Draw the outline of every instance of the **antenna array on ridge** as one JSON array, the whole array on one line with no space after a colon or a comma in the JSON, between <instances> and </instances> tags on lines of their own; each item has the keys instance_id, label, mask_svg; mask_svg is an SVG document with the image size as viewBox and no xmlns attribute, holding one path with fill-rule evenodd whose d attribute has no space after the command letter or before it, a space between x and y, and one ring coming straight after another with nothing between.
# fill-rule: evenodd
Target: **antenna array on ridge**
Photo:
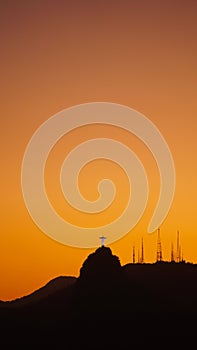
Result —
<instances>
[{"instance_id":1,"label":"antenna array on ridge","mask_svg":"<svg viewBox=\"0 0 197 350\"><path fill-rule=\"evenodd\" d=\"M177 236L176 249L174 249L174 246L172 242L171 245L171 253L170 262L177 262L177 263L181 262L185 262L185 261L183 257L183 252L182 248L180 244L180 238L179 231L177 231ZM135 245L133 245L132 252L132 261L134 265L136 262L141 264L145 263L144 254L144 242L142 237L141 242L141 249L138 248L137 251ZM160 228L158 228L157 243L156 262L160 262L163 261L164 263L162 251L162 246L160 232Z\"/></svg>"}]
</instances>

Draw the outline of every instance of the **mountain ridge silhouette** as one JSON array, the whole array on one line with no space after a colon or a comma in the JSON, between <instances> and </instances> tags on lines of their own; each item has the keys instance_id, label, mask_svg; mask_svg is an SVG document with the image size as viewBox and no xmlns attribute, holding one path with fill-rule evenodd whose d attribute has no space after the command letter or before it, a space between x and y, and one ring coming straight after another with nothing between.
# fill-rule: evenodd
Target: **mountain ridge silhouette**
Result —
<instances>
[{"instance_id":1,"label":"mountain ridge silhouette","mask_svg":"<svg viewBox=\"0 0 197 350\"><path fill-rule=\"evenodd\" d=\"M78 277L72 276L57 276L49 281L44 285L30 293L21 297L12 300L6 301L1 301L0 299L0 307L4 305L4 306L11 307L19 307L21 306L19 305L32 303L37 301L43 299L53 293L64 288L73 283L74 283L77 278Z\"/></svg>"},{"instance_id":2,"label":"mountain ridge silhouette","mask_svg":"<svg viewBox=\"0 0 197 350\"><path fill-rule=\"evenodd\" d=\"M86 325L96 332L97 326L103 324L105 328L112 324L119 332L124 325L124 330L129 325L133 332L133 341L139 339L139 324L142 332L149 337L153 329L158 335L164 326L168 328L168 335L173 335L172 329L175 324L190 337L194 326L196 327L197 311L197 265L185 263L171 263L163 262L151 264L128 264L121 266L119 258L112 254L111 248L102 246L97 249L87 257L81 267L79 276L60 276L50 281L46 285L29 295L11 302L0 303L0 311L1 331L4 336L10 332L15 335L15 342L20 343L21 339L20 335L21 329L28 338L39 341L47 342L52 336L55 342L61 339L65 333L71 335L74 328L78 333L83 329L86 333Z\"/></svg>"}]
</instances>

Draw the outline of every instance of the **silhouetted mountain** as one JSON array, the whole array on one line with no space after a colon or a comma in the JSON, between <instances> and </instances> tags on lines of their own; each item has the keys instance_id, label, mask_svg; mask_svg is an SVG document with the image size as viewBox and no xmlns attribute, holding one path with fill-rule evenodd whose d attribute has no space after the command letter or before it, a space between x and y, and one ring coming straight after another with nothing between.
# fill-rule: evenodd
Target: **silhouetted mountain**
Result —
<instances>
[{"instance_id":1,"label":"silhouetted mountain","mask_svg":"<svg viewBox=\"0 0 197 350\"><path fill-rule=\"evenodd\" d=\"M120 271L121 267L120 262L118 257L114 255L112 255L111 249L108 247L103 246L99 248L94 252L95 253L90 254L84 262L80 270L80 274L79 279L85 281L85 280L89 281L93 281L95 282L99 280L103 280L105 279L107 280L112 278L116 278L118 272Z\"/></svg>"},{"instance_id":2,"label":"silhouetted mountain","mask_svg":"<svg viewBox=\"0 0 197 350\"><path fill-rule=\"evenodd\" d=\"M30 294L21 298L18 298L14 300L5 302L0 301L0 307L13 307L11 308L23 307L32 304L36 304L36 303L45 299L51 295L55 293L65 289L66 287L71 285L76 281L76 277L70 276L60 276L50 281L44 286Z\"/></svg>"},{"instance_id":3,"label":"silhouetted mountain","mask_svg":"<svg viewBox=\"0 0 197 350\"><path fill-rule=\"evenodd\" d=\"M117 343L111 341L118 338L118 334L123 334L123 338L128 341L132 339L131 344L147 344L147 337L156 336L162 337L165 332L165 339L174 336L176 327L183 336L192 337L196 326L197 314L197 265L181 263L129 264L121 266L118 256L113 255L111 249L107 247L100 247L85 260L81 268L79 277L60 277L53 280L39 290L26 297L7 303L0 304L0 315L2 335L0 341L11 333L13 337L9 341L13 344L19 344L28 338L33 342L53 343L57 344L66 338L66 343L69 347L76 348L87 345L83 336L89 331L99 341L97 333L101 332L101 325L106 331L110 345ZM113 326L113 333L109 333L108 328ZM129 332L125 331L129 326Z\"/></svg>"},{"instance_id":4,"label":"silhouetted mountain","mask_svg":"<svg viewBox=\"0 0 197 350\"><path fill-rule=\"evenodd\" d=\"M73 307L73 313L72 317L79 319L86 319L93 316L96 319L101 319L105 314L105 318L112 319L113 315L117 313L117 309L121 308L122 293L124 282L124 278L120 262L118 257L112 254L111 249L107 247L100 247L85 260L80 270L80 275L76 283L76 287L74 296L75 300Z\"/></svg>"}]
</instances>

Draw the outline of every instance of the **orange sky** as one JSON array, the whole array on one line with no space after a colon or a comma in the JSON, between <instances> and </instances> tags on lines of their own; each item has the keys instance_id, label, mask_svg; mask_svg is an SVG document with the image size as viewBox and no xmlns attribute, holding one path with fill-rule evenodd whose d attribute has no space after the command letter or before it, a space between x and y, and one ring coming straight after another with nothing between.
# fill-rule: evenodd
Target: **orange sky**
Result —
<instances>
[{"instance_id":1,"label":"orange sky","mask_svg":"<svg viewBox=\"0 0 197 350\"><path fill-rule=\"evenodd\" d=\"M65 108L85 102L108 101L126 105L144 114L157 126L167 141L174 159L177 181L174 201L171 209L161 228L163 252L165 260L170 258L171 241L176 242L176 230L180 229L180 237L185 259L197 263L196 181L197 123L197 101L196 96L197 86L197 30L196 19L197 3L191 0L169 1L69 1L21 1L8 0L0 2L1 44L1 85L1 224L0 247L0 300L9 300L29 293L46 283L52 278L59 275L78 275L83 261L92 250L67 247L49 238L38 229L29 216L22 197L20 180L22 158L29 139L38 127L51 116ZM150 184L150 195L148 205L143 217L132 232L110 246L114 254L118 255L122 264L130 262L134 243L138 249L143 235L145 246L145 261L155 262L157 234L148 235L146 230L158 197L159 185L158 172L151 154L141 142L134 137L129 138L123 131L107 127L87 128L74 131L56 145L48 160L46 170L46 185L51 201L62 215L66 212L70 220L83 223L84 218L75 213L71 214L62 199L58 182L58 169L64 157L64 143L72 147L82 140L94 137L113 135L115 139L122 140L139 155L147 172ZM83 193L91 199L96 195L95 186L99 176L111 176L117 185L117 198L108 216L102 213L91 222L96 226L98 221L106 222L123 209L127 194L127 184L124 173L115 165L105 161L100 161L85 168L81 175L80 186ZM86 178L93 186L87 187Z\"/></svg>"}]
</instances>

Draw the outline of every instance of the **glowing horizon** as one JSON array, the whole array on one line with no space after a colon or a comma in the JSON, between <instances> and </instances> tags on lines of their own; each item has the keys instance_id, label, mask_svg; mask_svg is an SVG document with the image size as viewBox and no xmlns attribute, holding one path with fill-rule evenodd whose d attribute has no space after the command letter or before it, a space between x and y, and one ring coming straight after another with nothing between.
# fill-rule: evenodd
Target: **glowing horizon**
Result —
<instances>
[{"instance_id":1,"label":"glowing horizon","mask_svg":"<svg viewBox=\"0 0 197 350\"><path fill-rule=\"evenodd\" d=\"M161 227L161 236L164 259L169 261L172 241L176 247L177 230L180 230L180 241L186 261L197 263L196 177L197 125L196 114L197 110L196 93L196 41L197 31L196 18L197 3L184 0L178 5L169 1L146 1L125 3L108 1L101 1L95 6L91 1L79 2L78 6L58 0L54 3L47 1L36 3L32 0L18 3L12 0L1 2L2 46L1 71L1 85L2 93L1 114L2 133L1 138L2 161L1 170L1 260L0 277L1 281L0 300L9 300L28 294L56 276L63 275L77 276L84 259L95 249L69 247L54 241L41 232L32 220L25 206L21 189L21 169L24 152L31 137L38 128L52 116L62 110L81 104L100 101L125 105L142 113L158 128L168 145L174 160L176 172L176 190L171 209ZM88 125L73 130L59 140L51 151L46 163L45 183L47 194L59 215L80 226L97 227L107 224L121 214L128 200L129 183L124 171L112 161L102 159L93 161L82 169L79 180L79 185L82 195L91 202L98 199L97 185L101 179L108 178L116 184L116 197L106 213L104 211L94 216L77 212L66 202L62 193L59 178L62 163L66 155L81 143L93 138L108 138L112 136L115 141L123 143L139 157L147 173L150 196L143 217L130 233L110 245L113 253L119 257L122 265L132 261L132 245L140 248L142 236L144 240L146 262L154 262L156 258L157 233L147 234L147 228L158 200L160 185L157 165L150 151L135 135L129 135L127 131L111 125ZM98 229L98 247L100 234Z\"/></svg>"}]
</instances>

